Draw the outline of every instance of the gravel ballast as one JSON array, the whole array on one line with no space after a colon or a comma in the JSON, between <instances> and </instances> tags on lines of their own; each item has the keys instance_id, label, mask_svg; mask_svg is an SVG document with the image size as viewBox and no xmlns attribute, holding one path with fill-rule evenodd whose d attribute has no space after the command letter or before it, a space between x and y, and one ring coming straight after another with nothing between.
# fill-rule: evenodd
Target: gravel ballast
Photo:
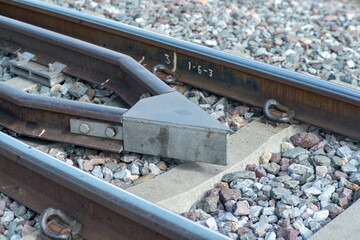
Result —
<instances>
[{"instance_id":1,"label":"gravel ballast","mask_svg":"<svg viewBox=\"0 0 360 240\"><path fill-rule=\"evenodd\" d=\"M39 225L40 216L25 206L13 200L7 196L0 192L0 240L16 240L28 235L35 231L40 230L40 223Z\"/></svg>"},{"instance_id":2,"label":"gravel ballast","mask_svg":"<svg viewBox=\"0 0 360 240\"><path fill-rule=\"evenodd\" d=\"M307 239L333 219L344 211L360 197L359 174L358 166L360 165L360 146L359 142L326 133L320 130L315 130L311 132L304 132L293 135L288 141L281 144L281 153L264 153L259 159L259 164L249 165L244 170L224 175L220 183L214 188L209 190L201 200L188 212L183 213L182 215L212 229L220 232L234 239Z\"/></svg>"}]
</instances>

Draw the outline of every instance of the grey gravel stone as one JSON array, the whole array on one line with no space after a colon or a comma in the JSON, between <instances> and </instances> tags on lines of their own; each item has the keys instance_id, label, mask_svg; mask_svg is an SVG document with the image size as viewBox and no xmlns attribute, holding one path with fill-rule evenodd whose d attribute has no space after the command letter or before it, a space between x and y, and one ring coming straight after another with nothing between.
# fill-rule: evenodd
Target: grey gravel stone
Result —
<instances>
[{"instance_id":1,"label":"grey gravel stone","mask_svg":"<svg viewBox=\"0 0 360 240\"><path fill-rule=\"evenodd\" d=\"M146 160L140 169L141 174L144 176L150 173L149 164Z\"/></svg>"},{"instance_id":2,"label":"grey gravel stone","mask_svg":"<svg viewBox=\"0 0 360 240\"><path fill-rule=\"evenodd\" d=\"M14 214L16 217L23 216L26 212L27 210L25 206L24 205L20 205L19 207L15 209Z\"/></svg>"},{"instance_id":3,"label":"grey gravel stone","mask_svg":"<svg viewBox=\"0 0 360 240\"><path fill-rule=\"evenodd\" d=\"M276 234L273 232L267 232L265 236L265 240L276 240Z\"/></svg>"},{"instance_id":4,"label":"grey gravel stone","mask_svg":"<svg viewBox=\"0 0 360 240\"><path fill-rule=\"evenodd\" d=\"M259 217L260 214L262 210L262 207L260 206L254 205L256 206L252 206L251 205L250 210L249 216L250 218Z\"/></svg>"},{"instance_id":5,"label":"grey gravel stone","mask_svg":"<svg viewBox=\"0 0 360 240\"><path fill-rule=\"evenodd\" d=\"M244 234L245 235L240 236L240 240L256 240L256 238L252 232L251 231Z\"/></svg>"},{"instance_id":6,"label":"grey gravel stone","mask_svg":"<svg viewBox=\"0 0 360 240\"><path fill-rule=\"evenodd\" d=\"M62 160L65 160L67 156L67 153L61 148L51 148L49 151L49 155L50 155Z\"/></svg>"},{"instance_id":7,"label":"grey gravel stone","mask_svg":"<svg viewBox=\"0 0 360 240\"><path fill-rule=\"evenodd\" d=\"M271 191L271 197L275 199L280 199L285 196L287 195L291 195L291 191L285 188L284 188L278 187L280 188L272 188Z\"/></svg>"},{"instance_id":8,"label":"grey gravel stone","mask_svg":"<svg viewBox=\"0 0 360 240\"><path fill-rule=\"evenodd\" d=\"M284 176L279 176L274 178L275 181L282 182L289 181L293 179L288 175L282 175Z\"/></svg>"},{"instance_id":9,"label":"grey gravel stone","mask_svg":"<svg viewBox=\"0 0 360 240\"><path fill-rule=\"evenodd\" d=\"M113 177L113 172L111 171L112 170L106 167L103 167L102 169L102 173L105 180L105 181L110 182L110 181ZM95 171L95 168L94 169Z\"/></svg>"},{"instance_id":10,"label":"grey gravel stone","mask_svg":"<svg viewBox=\"0 0 360 240\"><path fill-rule=\"evenodd\" d=\"M249 179L237 179L233 181L230 184L230 188L237 189L252 188L254 184L254 181Z\"/></svg>"},{"instance_id":11,"label":"grey gravel stone","mask_svg":"<svg viewBox=\"0 0 360 240\"><path fill-rule=\"evenodd\" d=\"M267 223L259 222L257 222L253 224L249 227L254 230L259 227L261 227L265 229L266 230L268 230L272 229L272 225Z\"/></svg>"},{"instance_id":12,"label":"grey gravel stone","mask_svg":"<svg viewBox=\"0 0 360 240\"><path fill-rule=\"evenodd\" d=\"M307 173L312 174L314 173L314 169L310 167L304 166L306 165L296 164L291 164L288 169L290 171L296 174L302 175L307 174Z\"/></svg>"},{"instance_id":13,"label":"grey gravel stone","mask_svg":"<svg viewBox=\"0 0 360 240\"><path fill-rule=\"evenodd\" d=\"M357 172L357 170L356 166L353 165L349 163L342 165L341 168L342 171L349 174L349 173L353 173Z\"/></svg>"},{"instance_id":14,"label":"grey gravel stone","mask_svg":"<svg viewBox=\"0 0 360 240\"><path fill-rule=\"evenodd\" d=\"M309 229L305 227L300 227L298 230L303 238L306 239L310 238L313 234L313 232Z\"/></svg>"},{"instance_id":15,"label":"grey gravel stone","mask_svg":"<svg viewBox=\"0 0 360 240\"><path fill-rule=\"evenodd\" d=\"M262 187L262 191L266 193L270 193L270 192L272 188L270 185L265 185Z\"/></svg>"},{"instance_id":16,"label":"grey gravel stone","mask_svg":"<svg viewBox=\"0 0 360 240\"><path fill-rule=\"evenodd\" d=\"M224 203L226 211L231 212L232 212L233 207L236 202L235 200L229 200Z\"/></svg>"},{"instance_id":17,"label":"grey gravel stone","mask_svg":"<svg viewBox=\"0 0 360 240\"><path fill-rule=\"evenodd\" d=\"M300 147L297 147L290 149L286 151L282 154L282 157L291 158L295 158L301 155L307 154L311 153L309 151Z\"/></svg>"},{"instance_id":18,"label":"grey gravel stone","mask_svg":"<svg viewBox=\"0 0 360 240\"><path fill-rule=\"evenodd\" d=\"M281 153L283 153L295 147L294 146L292 143L288 142L284 142L282 143L281 144Z\"/></svg>"},{"instance_id":19,"label":"grey gravel stone","mask_svg":"<svg viewBox=\"0 0 360 240\"><path fill-rule=\"evenodd\" d=\"M281 199L282 202L286 204L293 205L291 206L295 206L299 205L300 201L300 198L298 196L292 195L284 195Z\"/></svg>"},{"instance_id":20,"label":"grey gravel stone","mask_svg":"<svg viewBox=\"0 0 360 240\"><path fill-rule=\"evenodd\" d=\"M155 164L155 165L161 161L161 158L158 156L147 155L143 155L141 159L143 161L145 161L149 163L149 164L151 163Z\"/></svg>"},{"instance_id":21,"label":"grey gravel stone","mask_svg":"<svg viewBox=\"0 0 360 240\"><path fill-rule=\"evenodd\" d=\"M135 160L139 160L139 157L136 155L125 155L121 157L121 161L127 163L131 163L135 161Z\"/></svg>"},{"instance_id":22,"label":"grey gravel stone","mask_svg":"<svg viewBox=\"0 0 360 240\"><path fill-rule=\"evenodd\" d=\"M77 98L80 98L87 92L88 88L88 87L84 86L86 85L80 82L76 82L76 84L75 82L69 90L69 93L73 96Z\"/></svg>"},{"instance_id":23,"label":"grey gravel stone","mask_svg":"<svg viewBox=\"0 0 360 240\"><path fill-rule=\"evenodd\" d=\"M2 216L0 221L1 225L8 225L14 218L15 217L14 212L10 211L5 211L3 215Z\"/></svg>"},{"instance_id":24,"label":"grey gravel stone","mask_svg":"<svg viewBox=\"0 0 360 240\"><path fill-rule=\"evenodd\" d=\"M108 97L112 94L111 93L109 90L105 89L101 90L99 89L95 89L95 97Z\"/></svg>"},{"instance_id":25,"label":"grey gravel stone","mask_svg":"<svg viewBox=\"0 0 360 240\"><path fill-rule=\"evenodd\" d=\"M103 178L104 178L103 172L102 171L101 166L95 166L93 170L92 169L91 174L98 178L102 179Z\"/></svg>"},{"instance_id":26,"label":"grey gravel stone","mask_svg":"<svg viewBox=\"0 0 360 240\"><path fill-rule=\"evenodd\" d=\"M253 185L256 190L259 191L262 189L263 186L264 185L258 182L255 182L254 185Z\"/></svg>"},{"instance_id":27,"label":"grey gravel stone","mask_svg":"<svg viewBox=\"0 0 360 240\"><path fill-rule=\"evenodd\" d=\"M209 218L205 220L206 224L211 230L215 231L219 230L218 229L215 219L212 217L210 218Z\"/></svg>"},{"instance_id":28,"label":"grey gravel stone","mask_svg":"<svg viewBox=\"0 0 360 240\"><path fill-rule=\"evenodd\" d=\"M265 215L269 216L270 215L274 215L275 213L275 208L273 207L264 207L262 211L262 214Z\"/></svg>"},{"instance_id":29,"label":"grey gravel stone","mask_svg":"<svg viewBox=\"0 0 360 240\"><path fill-rule=\"evenodd\" d=\"M217 41L215 40L207 40L206 39L205 44L210 47L213 47L217 46Z\"/></svg>"},{"instance_id":30,"label":"grey gravel stone","mask_svg":"<svg viewBox=\"0 0 360 240\"><path fill-rule=\"evenodd\" d=\"M311 230L311 231L315 232L321 229L322 226L319 222L315 221L310 221L309 224L308 224Z\"/></svg>"},{"instance_id":31,"label":"grey gravel stone","mask_svg":"<svg viewBox=\"0 0 360 240\"><path fill-rule=\"evenodd\" d=\"M139 164L137 164L134 162L133 162L129 164L128 167L128 168L131 173L131 174L136 175L140 175L140 169L138 165Z\"/></svg>"},{"instance_id":32,"label":"grey gravel stone","mask_svg":"<svg viewBox=\"0 0 360 240\"><path fill-rule=\"evenodd\" d=\"M228 222L226 221L238 222L238 220L234 215L229 212L224 212L226 213L220 213L217 218L218 221L223 221Z\"/></svg>"},{"instance_id":33,"label":"grey gravel stone","mask_svg":"<svg viewBox=\"0 0 360 240\"><path fill-rule=\"evenodd\" d=\"M269 201L259 201L256 203L260 206L264 207L268 207L269 205Z\"/></svg>"},{"instance_id":34,"label":"grey gravel stone","mask_svg":"<svg viewBox=\"0 0 360 240\"><path fill-rule=\"evenodd\" d=\"M205 212L210 213L216 212L218 211L217 206L218 200L219 202L219 197L217 196L213 197L206 197L202 199L202 200L198 205L198 207L204 210Z\"/></svg>"},{"instance_id":35,"label":"grey gravel stone","mask_svg":"<svg viewBox=\"0 0 360 240\"><path fill-rule=\"evenodd\" d=\"M289 180L284 182L284 187L288 189L292 189L298 186L300 182L297 180Z\"/></svg>"},{"instance_id":36,"label":"grey gravel stone","mask_svg":"<svg viewBox=\"0 0 360 240\"><path fill-rule=\"evenodd\" d=\"M17 234L15 234L11 236L10 239L11 240L17 240L21 238L21 235Z\"/></svg>"},{"instance_id":37,"label":"grey gravel stone","mask_svg":"<svg viewBox=\"0 0 360 240\"><path fill-rule=\"evenodd\" d=\"M62 95L66 95L69 91L71 88L73 84L74 83L64 83L62 86L61 84L60 91L62 94Z\"/></svg>"},{"instance_id":38,"label":"grey gravel stone","mask_svg":"<svg viewBox=\"0 0 360 240\"><path fill-rule=\"evenodd\" d=\"M306 189L305 188L304 192L307 196L312 195L316 196L321 194L321 190L315 187L311 187Z\"/></svg>"},{"instance_id":39,"label":"grey gravel stone","mask_svg":"<svg viewBox=\"0 0 360 240\"><path fill-rule=\"evenodd\" d=\"M323 191L318 197L319 200L322 201L329 201L333 192L335 191L335 187L331 185L327 185L329 186L324 187Z\"/></svg>"},{"instance_id":40,"label":"grey gravel stone","mask_svg":"<svg viewBox=\"0 0 360 240\"><path fill-rule=\"evenodd\" d=\"M331 166L336 167L342 166L343 164L343 162L341 158L337 156L332 156L331 159Z\"/></svg>"},{"instance_id":41,"label":"grey gravel stone","mask_svg":"<svg viewBox=\"0 0 360 240\"><path fill-rule=\"evenodd\" d=\"M352 158L358 161L359 163L360 161L360 150L355 152L354 152L352 156Z\"/></svg>"},{"instance_id":42,"label":"grey gravel stone","mask_svg":"<svg viewBox=\"0 0 360 240\"><path fill-rule=\"evenodd\" d=\"M352 175L351 173L349 180L354 183L358 185L360 185L360 173L353 173Z\"/></svg>"},{"instance_id":43,"label":"grey gravel stone","mask_svg":"<svg viewBox=\"0 0 360 240\"><path fill-rule=\"evenodd\" d=\"M120 168L119 164L112 162L108 162L104 164L104 167L109 168L113 173Z\"/></svg>"},{"instance_id":44,"label":"grey gravel stone","mask_svg":"<svg viewBox=\"0 0 360 240\"><path fill-rule=\"evenodd\" d=\"M268 217L269 223L274 223L278 222L278 217L275 215L269 215Z\"/></svg>"},{"instance_id":45,"label":"grey gravel stone","mask_svg":"<svg viewBox=\"0 0 360 240\"><path fill-rule=\"evenodd\" d=\"M275 175L276 174L280 171L280 166L277 164L273 162L269 163L263 165L266 171L267 172Z\"/></svg>"},{"instance_id":46,"label":"grey gravel stone","mask_svg":"<svg viewBox=\"0 0 360 240\"><path fill-rule=\"evenodd\" d=\"M226 182L230 182L236 179L248 179L255 180L256 178L255 173L251 171L240 171L236 172L227 174L222 177L221 181Z\"/></svg>"},{"instance_id":47,"label":"grey gravel stone","mask_svg":"<svg viewBox=\"0 0 360 240\"><path fill-rule=\"evenodd\" d=\"M131 181L130 177L131 173L130 172L126 167L125 165L124 167L122 167L116 171L113 175L113 176L115 179L119 179L124 181L126 182Z\"/></svg>"},{"instance_id":48,"label":"grey gravel stone","mask_svg":"<svg viewBox=\"0 0 360 240\"><path fill-rule=\"evenodd\" d=\"M314 213L312 217L315 220L313 221L321 222L326 220L329 214L329 211L325 209L324 210L320 210Z\"/></svg>"},{"instance_id":49,"label":"grey gravel stone","mask_svg":"<svg viewBox=\"0 0 360 240\"><path fill-rule=\"evenodd\" d=\"M292 219L296 218L300 216L301 216L302 212L299 208L296 207L289 210L289 218Z\"/></svg>"},{"instance_id":50,"label":"grey gravel stone","mask_svg":"<svg viewBox=\"0 0 360 240\"><path fill-rule=\"evenodd\" d=\"M353 151L347 146L341 146L343 147L339 147L336 151L336 154L340 157L350 158L352 155Z\"/></svg>"},{"instance_id":51,"label":"grey gravel stone","mask_svg":"<svg viewBox=\"0 0 360 240\"><path fill-rule=\"evenodd\" d=\"M354 166L358 166L359 164L359 162L358 161L354 159L351 159L347 162L350 164Z\"/></svg>"},{"instance_id":52,"label":"grey gravel stone","mask_svg":"<svg viewBox=\"0 0 360 240\"><path fill-rule=\"evenodd\" d=\"M150 173L154 174L155 176L160 174L161 172L161 170L153 163L149 163L149 167Z\"/></svg>"},{"instance_id":53,"label":"grey gravel stone","mask_svg":"<svg viewBox=\"0 0 360 240\"><path fill-rule=\"evenodd\" d=\"M27 214L25 214L21 217L26 220L32 219L34 217L35 213L29 209L28 210L26 213Z\"/></svg>"},{"instance_id":54,"label":"grey gravel stone","mask_svg":"<svg viewBox=\"0 0 360 240\"><path fill-rule=\"evenodd\" d=\"M330 166L331 162L331 161L328 157L320 155L316 155L315 157L314 155L314 159L315 163L321 166Z\"/></svg>"}]
</instances>

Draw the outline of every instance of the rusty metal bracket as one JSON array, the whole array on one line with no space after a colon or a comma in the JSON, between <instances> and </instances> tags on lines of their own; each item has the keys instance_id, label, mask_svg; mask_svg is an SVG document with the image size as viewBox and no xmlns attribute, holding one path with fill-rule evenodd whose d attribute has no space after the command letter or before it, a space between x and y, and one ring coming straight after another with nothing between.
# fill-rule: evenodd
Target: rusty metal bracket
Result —
<instances>
[{"instance_id":1,"label":"rusty metal bracket","mask_svg":"<svg viewBox=\"0 0 360 240\"><path fill-rule=\"evenodd\" d=\"M82 227L80 223L73 219L68 216L59 209L52 208L48 208L41 214L40 221L40 226L43 232L49 237L53 239L68 240L77 238L80 232Z\"/></svg>"},{"instance_id":2,"label":"rusty metal bracket","mask_svg":"<svg viewBox=\"0 0 360 240\"><path fill-rule=\"evenodd\" d=\"M270 120L274 122L280 122L284 123L288 122L290 123L293 119L295 115L295 112L289 108L280 104L279 102L273 99L270 99L265 102L263 110L265 116ZM271 109L271 107L274 107L279 110L284 111L282 112L276 112Z\"/></svg>"},{"instance_id":3,"label":"rusty metal bracket","mask_svg":"<svg viewBox=\"0 0 360 240\"><path fill-rule=\"evenodd\" d=\"M178 77L178 75L174 72L166 67L166 66L162 64L158 64L153 67L152 71L154 75L157 75L157 73L165 73L167 76L168 77L161 77L160 79L166 83L168 84L172 84L183 85L182 83L178 82L177 83ZM171 76L169 79L168 75L169 76Z\"/></svg>"}]
</instances>

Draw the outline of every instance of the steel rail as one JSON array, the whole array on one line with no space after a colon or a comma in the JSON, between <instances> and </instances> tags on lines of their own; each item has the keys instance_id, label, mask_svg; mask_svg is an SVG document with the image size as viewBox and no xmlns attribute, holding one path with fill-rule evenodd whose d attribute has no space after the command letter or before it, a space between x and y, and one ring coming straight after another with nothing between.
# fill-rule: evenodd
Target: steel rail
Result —
<instances>
[{"instance_id":1,"label":"steel rail","mask_svg":"<svg viewBox=\"0 0 360 240\"><path fill-rule=\"evenodd\" d=\"M358 139L360 138L360 125L357 121L360 117L360 95L359 91L328 82L309 76L301 74L212 49L115 22L56 6L40 2L27 0L0 0L0 14L21 20L89 42L127 54L138 60L144 59L143 63L150 69L158 64L163 64L176 71L180 81L205 90L256 106L262 107L267 99L274 99L295 111L295 119L315 125Z\"/></svg>"},{"instance_id":2,"label":"steel rail","mask_svg":"<svg viewBox=\"0 0 360 240\"><path fill-rule=\"evenodd\" d=\"M81 236L86 239L102 239L107 240L122 239L228 239L228 238L191 221L140 198L82 171L41 152L1 132L0 133L0 187L1 191L39 213L50 207L59 209L72 218L82 224Z\"/></svg>"},{"instance_id":3,"label":"steel rail","mask_svg":"<svg viewBox=\"0 0 360 240\"><path fill-rule=\"evenodd\" d=\"M122 116L128 109L116 108L62 99L52 98L36 95L29 94L0 82L0 125L4 126L13 131L19 134L55 141L69 143L81 146L116 152L121 152L123 149L123 141L115 139L103 138L101 140L97 137L74 134L70 132L70 119L76 119L80 118L90 120L98 120L109 125L116 125L118 126L122 124Z\"/></svg>"},{"instance_id":4,"label":"steel rail","mask_svg":"<svg viewBox=\"0 0 360 240\"><path fill-rule=\"evenodd\" d=\"M36 61L45 65L56 61L66 65L65 73L78 77L115 91L119 95L130 105L134 105L139 99L141 95L149 92L154 95L162 94L174 91L166 84L160 80L144 68L137 62L129 56L82 41L57 33L15 20L0 15L0 49L14 53L20 51L24 52L26 51L36 54Z\"/></svg>"}]
</instances>

